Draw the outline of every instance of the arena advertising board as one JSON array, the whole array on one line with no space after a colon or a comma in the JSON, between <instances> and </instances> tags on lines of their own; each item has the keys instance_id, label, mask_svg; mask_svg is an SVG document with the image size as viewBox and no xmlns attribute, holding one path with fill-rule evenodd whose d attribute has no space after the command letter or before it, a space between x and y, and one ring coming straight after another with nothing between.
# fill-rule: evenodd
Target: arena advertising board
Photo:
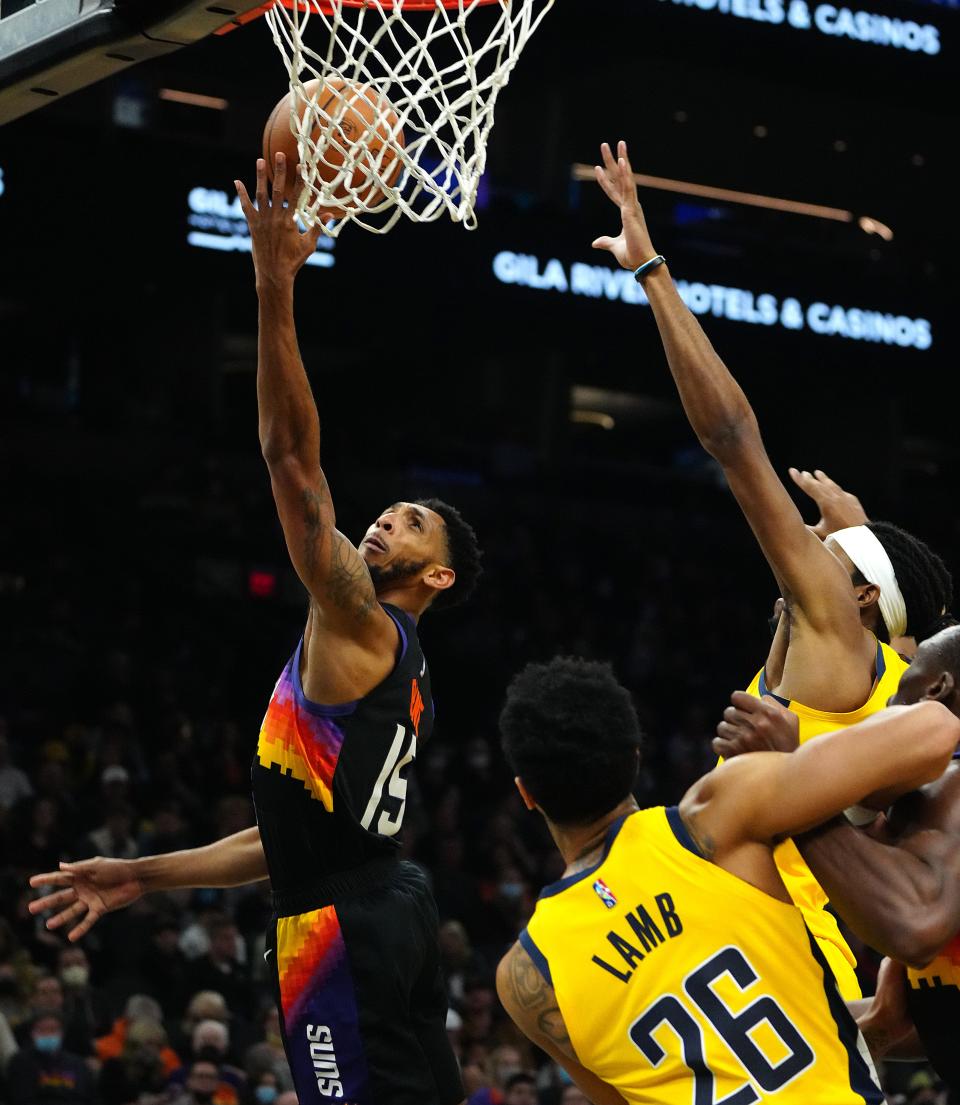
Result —
<instances>
[{"instance_id":1,"label":"arena advertising board","mask_svg":"<svg viewBox=\"0 0 960 1105\"><path fill-rule=\"evenodd\" d=\"M676 285L687 306L699 317L720 319L748 330L787 334L803 333L819 339L885 347L906 352L925 353L935 348L936 331L933 322L905 304L875 303L876 287L849 286L842 294L810 288L809 279L797 288L774 288L762 273L737 274L737 279L720 282L697 270L697 258L688 256L674 266ZM459 269L478 296L487 297L513 289L530 296L530 306L575 301L585 306L600 302L625 311L648 308L647 298L631 272L619 268L603 254L579 255L577 249L551 255L505 240L507 232L489 215L481 235L465 235L461 227L448 230L458 236L458 252L472 259ZM221 189L197 185L186 192L185 241L190 248L222 254L250 254L250 236L237 198ZM362 270L369 262L370 244L366 236L346 238L335 253L336 240L322 236L307 264L316 269L332 269L338 262L347 268ZM430 247L413 257L403 247L403 265L429 265ZM399 264L396 254L391 253L390 266ZM385 247L377 242L372 248L381 252Z\"/></svg>"},{"instance_id":2,"label":"arena advertising board","mask_svg":"<svg viewBox=\"0 0 960 1105\"><path fill-rule=\"evenodd\" d=\"M943 29L938 18L925 11L895 15L858 5L846 6L840 3L819 3L814 0L650 0L655 3L675 6L764 25L773 30L791 31L815 39L822 37L848 42L852 45L870 45L911 54L934 56L940 53L943 46Z\"/></svg>"}]
</instances>

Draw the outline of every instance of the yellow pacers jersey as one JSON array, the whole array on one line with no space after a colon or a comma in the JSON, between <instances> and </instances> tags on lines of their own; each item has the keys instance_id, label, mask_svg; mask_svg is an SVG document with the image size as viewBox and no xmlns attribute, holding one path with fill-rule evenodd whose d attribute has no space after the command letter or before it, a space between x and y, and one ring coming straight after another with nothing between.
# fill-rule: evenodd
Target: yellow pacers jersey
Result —
<instances>
[{"instance_id":1,"label":"yellow pacers jersey","mask_svg":"<svg viewBox=\"0 0 960 1105\"><path fill-rule=\"evenodd\" d=\"M828 898L811 873L792 840L787 840L776 849L775 858L783 880L794 901L802 910L808 927L818 941L836 976L843 996L849 1001L861 996L855 972L856 962L855 956L841 935L835 918L825 910ZM878 642L874 688L866 703L858 710L845 713L832 713L813 709L798 702L779 699L799 717L799 737L801 744L816 736L855 724L884 708L890 696L894 694L907 664L889 645ZM748 688L748 693L760 697L768 693L762 669Z\"/></svg>"},{"instance_id":2,"label":"yellow pacers jersey","mask_svg":"<svg viewBox=\"0 0 960 1105\"><path fill-rule=\"evenodd\" d=\"M760 1100L789 1105L880 1105L883 1100L869 1056L823 957L796 907L775 899L702 858L676 810L660 807L637 812L612 825L600 863L545 888L520 942L553 988L578 1061L620 1092L629 1105L749 1105Z\"/></svg>"}]
</instances>

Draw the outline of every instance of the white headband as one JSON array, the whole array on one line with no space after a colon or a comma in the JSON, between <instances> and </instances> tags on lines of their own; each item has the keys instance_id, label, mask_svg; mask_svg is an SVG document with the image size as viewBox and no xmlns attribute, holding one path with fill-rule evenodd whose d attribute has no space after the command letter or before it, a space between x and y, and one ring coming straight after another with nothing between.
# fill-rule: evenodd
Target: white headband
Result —
<instances>
[{"instance_id":1,"label":"white headband","mask_svg":"<svg viewBox=\"0 0 960 1105\"><path fill-rule=\"evenodd\" d=\"M879 587L880 593L878 603L881 615L891 639L905 635L907 623L907 612L905 602L896 579L896 575L890 559L881 542L867 526L861 525L840 530L828 535L837 542L867 581Z\"/></svg>"}]
</instances>

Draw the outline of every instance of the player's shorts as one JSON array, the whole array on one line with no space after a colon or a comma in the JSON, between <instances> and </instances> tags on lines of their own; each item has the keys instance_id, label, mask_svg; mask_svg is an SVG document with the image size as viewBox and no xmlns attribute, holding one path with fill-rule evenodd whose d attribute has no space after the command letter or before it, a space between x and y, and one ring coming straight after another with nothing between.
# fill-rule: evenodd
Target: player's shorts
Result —
<instances>
[{"instance_id":1,"label":"player's shorts","mask_svg":"<svg viewBox=\"0 0 960 1105\"><path fill-rule=\"evenodd\" d=\"M437 909L422 871L413 864L390 857L329 877L302 892L275 896L266 959L274 978L284 1044L300 1105L455 1105L465 1098L459 1067L446 1032L447 996L439 962Z\"/></svg>"}]
</instances>

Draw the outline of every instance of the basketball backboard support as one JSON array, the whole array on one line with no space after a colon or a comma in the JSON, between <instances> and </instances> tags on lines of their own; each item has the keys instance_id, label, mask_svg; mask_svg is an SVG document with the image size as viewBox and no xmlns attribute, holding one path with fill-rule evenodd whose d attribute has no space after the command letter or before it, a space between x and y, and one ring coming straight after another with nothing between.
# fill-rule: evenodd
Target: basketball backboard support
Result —
<instances>
[{"instance_id":1,"label":"basketball backboard support","mask_svg":"<svg viewBox=\"0 0 960 1105\"><path fill-rule=\"evenodd\" d=\"M262 4L262 0L0 0L0 126L138 63L174 51L207 36Z\"/></svg>"}]
</instances>

